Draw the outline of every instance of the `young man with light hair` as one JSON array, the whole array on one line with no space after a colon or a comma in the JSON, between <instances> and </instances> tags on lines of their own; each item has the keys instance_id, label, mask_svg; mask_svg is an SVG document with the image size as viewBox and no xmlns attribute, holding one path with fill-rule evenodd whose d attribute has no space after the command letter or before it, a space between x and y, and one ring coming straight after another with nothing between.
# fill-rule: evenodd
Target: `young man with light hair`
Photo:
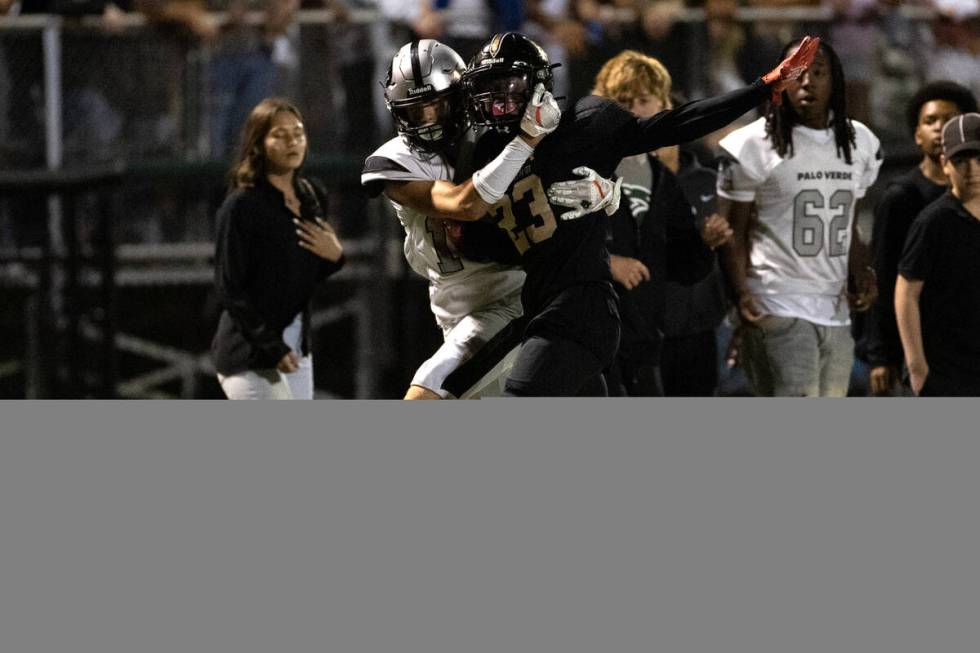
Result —
<instances>
[{"instance_id":1,"label":"young man with light hair","mask_svg":"<svg viewBox=\"0 0 980 653\"><path fill-rule=\"evenodd\" d=\"M611 219L608 242L611 270L620 299L622 330L620 346L614 365L605 372L611 394L617 390L629 396L656 396L674 394L705 396L713 394L717 379L717 361L712 308L706 308L703 295L693 290L713 272L715 260L712 250L726 241L732 232L726 220L706 209L701 197L707 192L709 202L714 199L714 172L704 169L708 182L699 174L681 181L679 146L673 145L622 159L615 174L623 180L623 192L628 201ZM611 99L641 119L671 108L671 75L658 59L627 49L606 62L597 74L593 94ZM683 322L694 338L667 340L667 326ZM707 323L692 328L695 313L707 315ZM679 374L674 361L686 368Z\"/></svg>"}]
</instances>

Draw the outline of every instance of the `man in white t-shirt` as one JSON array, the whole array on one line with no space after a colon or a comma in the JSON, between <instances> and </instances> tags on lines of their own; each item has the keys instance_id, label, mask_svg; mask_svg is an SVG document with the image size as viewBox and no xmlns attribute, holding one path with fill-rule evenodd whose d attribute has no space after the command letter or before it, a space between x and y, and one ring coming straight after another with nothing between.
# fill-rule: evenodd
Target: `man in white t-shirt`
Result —
<instances>
[{"instance_id":1,"label":"man in white t-shirt","mask_svg":"<svg viewBox=\"0 0 980 653\"><path fill-rule=\"evenodd\" d=\"M882 160L879 140L864 124L846 118L845 82L841 63L831 47L823 41L812 65L800 79L790 83L778 105L771 104L766 116L726 136L719 144L724 151L718 180L719 212L728 219L735 233L726 258L726 266L742 324L740 358L756 394L764 396L846 396L853 359L853 341L850 331L850 310L866 310L874 298L875 286L868 249L856 234L856 205L876 179ZM789 52L798 45L793 42L784 51Z\"/></svg>"}]
</instances>

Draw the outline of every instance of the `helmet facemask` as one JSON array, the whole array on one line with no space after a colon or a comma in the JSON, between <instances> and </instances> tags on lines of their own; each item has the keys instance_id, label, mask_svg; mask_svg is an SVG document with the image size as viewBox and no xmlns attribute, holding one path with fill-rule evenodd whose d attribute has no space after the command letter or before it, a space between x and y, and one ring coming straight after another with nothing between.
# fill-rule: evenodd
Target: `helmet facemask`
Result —
<instances>
[{"instance_id":1,"label":"helmet facemask","mask_svg":"<svg viewBox=\"0 0 980 653\"><path fill-rule=\"evenodd\" d=\"M453 143L461 131L462 115L458 86L441 93L391 103L390 109L398 131L412 146L425 151L434 152L442 151Z\"/></svg>"},{"instance_id":2,"label":"helmet facemask","mask_svg":"<svg viewBox=\"0 0 980 653\"><path fill-rule=\"evenodd\" d=\"M515 131L519 126L527 105L533 93L533 77L529 70L511 69L495 69L476 72L466 77L464 84L467 92L472 121L476 124L490 127L499 132L509 133Z\"/></svg>"},{"instance_id":3,"label":"helmet facemask","mask_svg":"<svg viewBox=\"0 0 980 653\"><path fill-rule=\"evenodd\" d=\"M452 148L456 140L466 129L466 113L462 106L460 81L465 65L457 53L447 46L429 38L404 45L392 60L384 84L386 105L393 118L397 131L411 148L421 154L444 154Z\"/></svg>"},{"instance_id":4,"label":"helmet facemask","mask_svg":"<svg viewBox=\"0 0 980 653\"><path fill-rule=\"evenodd\" d=\"M551 91L553 80L552 69L556 66L551 64L545 51L536 43L522 34L514 32L495 34L471 60L462 77L463 90L472 122L492 128L498 132L512 134L518 130L526 108L532 97L537 84L542 84L547 91Z\"/></svg>"}]
</instances>

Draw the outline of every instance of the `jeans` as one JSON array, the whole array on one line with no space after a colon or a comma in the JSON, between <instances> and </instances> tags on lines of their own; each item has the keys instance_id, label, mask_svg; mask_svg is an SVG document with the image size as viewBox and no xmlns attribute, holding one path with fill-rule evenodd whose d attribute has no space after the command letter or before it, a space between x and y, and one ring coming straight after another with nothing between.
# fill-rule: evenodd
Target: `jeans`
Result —
<instances>
[{"instance_id":1,"label":"jeans","mask_svg":"<svg viewBox=\"0 0 980 653\"><path fill-rule=\"evenodd\" d=\"M854 343L849 326L823 326L800 318L766 315L756 324L744 324L743 347L743 366L754 392L760 396L801 396L844 397L847 393L854 357Z\"/></svg>"},{"instance_id":2,"label":"jeans","mask_svg":"<svg viewBox=\"0 0 980 653\"><path fill-rule=\"evenodd\" d=\"M312 352L300 357L298 371L290 373L284 373L275 368L247 370L237 374L226 376L218 373L218 379L228 399L313 399L314 389ZM303 313L301 312L283 329L282 336L283 341L297 357L303 349Z\"/></svg>"}]
</instances>

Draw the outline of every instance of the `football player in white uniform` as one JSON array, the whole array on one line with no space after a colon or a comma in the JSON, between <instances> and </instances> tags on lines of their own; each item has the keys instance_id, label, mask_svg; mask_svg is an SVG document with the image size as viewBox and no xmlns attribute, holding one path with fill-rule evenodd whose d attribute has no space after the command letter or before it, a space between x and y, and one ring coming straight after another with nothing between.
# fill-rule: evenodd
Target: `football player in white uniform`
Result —
<instances>
[{"instance_id":1,"label":"football player in white uniform","mask_svg":"<svg viewBox=\"0 0 980 653\"><path fill-rule=\"evenodd\" d=\"M474 220L483 215L516 176L538 142L558 125L560 113L550 93L541 90L527 108L521 132L500 156L459 185L454 184L456 155L469 127L461 96L460 77L466 66L456 52L438 41L426 39L404 45L394 57L385 85L386 101L399 133L367 158L360 180L371 194L386 193L405 231L404 255L414 271L429 280L430 307L444 335L444 345L417 370L404 399L437 399L453 397L442 385L448 375L512 320L522 315L520 296L525 274L519 267L469 260L459 255L453 244L458 232L458 220ZM548 191L550 201L572 209L560 217L570 220L601 208L614 213L619 197L619 186L592 173L580 182L557 183ZM499 395L504 377L517 350L491 372L494 378L484 377L459 398Z\"/></svg>"},{"instance_id":2,"label":"football player in white uniform","mask_svg":"<svg viewBox=\"0 0 980 653\"><path fill-rule=\"evenodd\" d=\"M864 124L847 118L843 69L833 48L822 41L812 65L797 81L790 82L780 101L771 103L766 116L726 136L719 144L724 151L718 180L719 212L729 220L735 234L725 262L742 323L740 359L756 394L766 396L846 396L854 353L849 310L867 310L876 292L868 249L856 233L855 205L877 178L882 159L879 140ZM791 43L784 51L789 52L799 44Z\"/></svg>"}]
</instances>

